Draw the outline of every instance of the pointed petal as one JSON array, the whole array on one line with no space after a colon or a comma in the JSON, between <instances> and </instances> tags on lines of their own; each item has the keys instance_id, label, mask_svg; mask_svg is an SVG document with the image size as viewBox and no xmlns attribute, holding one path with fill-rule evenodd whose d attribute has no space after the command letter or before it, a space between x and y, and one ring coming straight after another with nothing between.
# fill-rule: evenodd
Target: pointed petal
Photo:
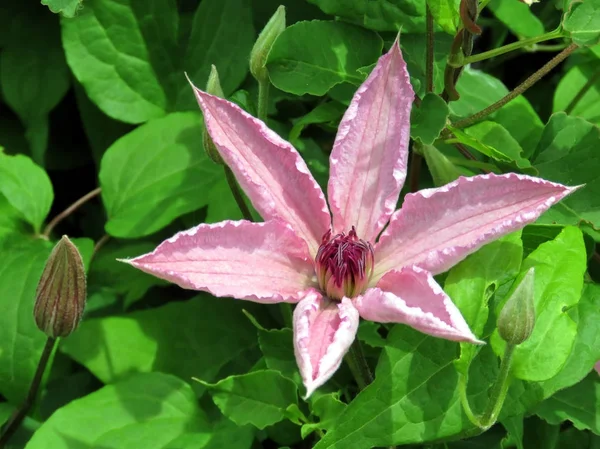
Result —
<instances>
[{"instance_id":1,"label":"pointed petal","mask_svg":"<svg viewBox=\"0 0 600 449\"><path fill-rule=\"evenodd\" d=\"M345 298L339 303L323 297L317 292L312 292L296 306L293 319L294 323L294 342L296 358L303 381L307 390L306 398L331 377L339 367L344 356L353 342L358 328L359 316L351 300Z\"/></svg>"},{"instance_id":2,"label":"pointed petal","mask_svg":"<svg viewBox=\"0 0 600 449\"><path fill-rule=\"evenodd\" d=\"M383 234L375 248L375 281L389 270L415 265L437 274L445 271L485 244L504 235L517 230L534 221L551 206L579 187L572 188L533 177L510 173L503 175L490 174L467 178L462 177L443 187L425 190L406 196L402 208L393 215L390 224Z\"/></svg>"},{"instance_id":3,"label":"pointed petal","mask_svg":"<svg viewBox=\"0 0 600 449\"><path fill-rule=\"evenodd\" d=\"M210 135L221 155L252 202L254 206L264 219L279 218L289 223L299 236L306 241L313 256L317 253L323 234L330 229L330 216L322 190L316 182L301 157L292 145L282 139L261 121L253 117L229 101L207 94L192 85Z\"/></svg>"},{"instance_id":4,"label":"pointed petal","mask_svg":"<svg viewBox=\"0 0 600 449\"><path fill-rule=\"evenodd\" d=\"M381 57L368 78L357 91L341 122L330 159L330 178L328 186L329 201L332 212L335 232L345 232L355 225L359 237L372 242L386 224L390 216L394 212L400 191L406 176L411 107L414 95L397 39L389 52Z\"/></svg>"},{"instance_id":5,"label":"pointed petal","mask_svg":"<svg viewBox=\"0 0 600 449\"><path fill-rule=\"evenodd\" d=\"M356 298L355 304L362 318L373 321L384 323L399 323L406 324L424 333L449 340L482 343L471 331L458 309L434 279L431 273L417 267L406 267L399 271L389 271L379 282L376 288L368 289L362 297Z\"/></svg>"},{"instance_id":6,"label":"pointed petal","mask_svg":"<svg viewBox=\"0 0 600 449\"><path fill-rule=\"evenodd\" d=\"M599 375L600 373L600 361L595 364L595 369L598 373Z\"/></svg>"},{"instance_id":7,"label":"pointed petal","mask_svg":"<svg viewBox=\"0 0 600 449\"><path fill-rule=\"evenodd\" d=\"M160 244L153 252L125 261L139 269L160 278L165 279L187 289L206 291L216 296L228 296L264 303L287 301L294 302L304 296L302 292L313 286L314 269L305 242L297 236L285 222L271 221L263 223L253 223L246 221L225 221L217 224L203 224L178 234Z\"/></svg>"}]
</instances>

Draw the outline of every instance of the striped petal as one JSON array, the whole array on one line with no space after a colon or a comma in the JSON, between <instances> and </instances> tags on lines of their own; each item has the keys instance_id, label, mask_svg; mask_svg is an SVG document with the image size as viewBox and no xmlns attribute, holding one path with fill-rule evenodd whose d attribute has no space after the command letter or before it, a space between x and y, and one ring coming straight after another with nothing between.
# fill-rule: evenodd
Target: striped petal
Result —
<instances>
[{"instance_id":1,"label":"striped petal","mask_svg":"<svg viewBox=\"0 0 600 449\"><path fill-rule=\"evenodd\" d=\"M357 91L341 122L330 159L330 176L328 191L335 232L346 232L354 225L360 238L373 242L386 223L390 216L394 212L400 191L406 176L411 107L414 94L397 39L389 52L381 57L368 78Z\"/></svg>"},{"instance_id":2,"label":"striped petal","mask_svg":"<svg viewBox=\"0 0 600 449\"><path fill-rule=\"evenodd\" d=\"M491 174L459 179L440 188L424 190L406 196L402 208L393 215L389 225L375 247L375 266L373 282L377 282L387 271L415 265L437 274L445 271L485 244L511 232L515 231L534 221L551 206L578 188L567 187L538 178L510 173L503 175Z\"/></svg>"},{"instance_id":3,"label":"striped petal","mask_svg":"<svg viewBox=\"0 0 600 449\"><path fill-rule=\"evenodd\" d=\"M262 303L273 303L285 301L296 302L314 285L314 269L304 241L297 236L285 222L271 221L263 223L253 223L246 221L225 221L217 224L202 224L189 230L181 232L160 244L153 252L125 261L143 271L188 289L207 291L216 296L230 296Z\"/></svg>"},{"instance_id":4,"label":"striped petal","mask_svg":"<svg viewBox=\"0 0 600 449\"><path fill-rule=\"evenodd\" d=\"M362 318L382 323L400 323L408 325L426 334L455 341L462 341L476 343L482 343L471 331L459 310L434 279L430 273L417 267L406 267L399 271L390 271L380 280L376 288L368 289L363 296L356 299L355 304Z\"/></svg>"},{"instance_id":5,"label":"striped petal","mask_svg":"<svg viewBox=\"0 0 600 449\"><path fill-rule=\"evenodd\" d=\"M296 233L306 241L313 256L315 255L323 235L330 227L330 217L323 192L312 176L305 163L293 146L282 139L262 122L229 101L207 94L192 85L199 104L203 112L205 123L209 133L219 152L252 202L254 206L264 219L280 218L290 224Z\"/></svg>"},{"instance_id":6,"label":"striped petal","mask_svg":"<svg viewBox=\"0 0 600 449\"><path fill-rule=\"evenodd\" d=\"M294 345L296 358L306 390L306 397L310 396L315 390L322 385L335 373L355 338L359 322L359 314L349 299L345 298L340 302L335 302L323 297L316 290L299 302L295 309L293 318L294 328Z\"/></svg>"}]
</instances>

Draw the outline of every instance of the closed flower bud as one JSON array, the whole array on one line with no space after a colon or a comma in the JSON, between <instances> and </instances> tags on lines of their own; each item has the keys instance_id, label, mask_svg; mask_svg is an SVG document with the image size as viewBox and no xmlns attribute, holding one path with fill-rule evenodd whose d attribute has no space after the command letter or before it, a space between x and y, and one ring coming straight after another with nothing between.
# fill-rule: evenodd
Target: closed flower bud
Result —
<instances>
[{"instance_id":1,"label":"closed flower bud","mask_svg":"<svg viewBox=\"0 0 600 449\"><path fill-rule=\"evenodd\" d=\"M55 338L68 336L77 328L83 314L86 298L86 280L83 262L78 250L67 236L63 236L53 249L45 265L36 293L36 300L34 310L34 316L37 326L49 337Z\"/></svg>"},{"instance_id":2,"label":"closed flower bud","mask_svg":"<svg viewBox=\"0 0 600 449\"><path fill-rule=\"evenodd\" d=\"M250 72L257 81L262 82L267 81L268 77L266 66L267 57L277 37L286 29L285 6L280 6L263 29L253 47L250 56Z\"/></svg>"},{"instance_id":3,"label":"closed flower bud","mask_svg":"<svg viewBox=\"0 0 600 449\"><path fill-rule=\"evenodd\" d=\"M532 267L526 274L507 301L499 315L497 324L499 334L504 341L516 345L520 344L527 340L532 333L535 323L534 288L534 270Z\"/></svg>"},{"instance_id":4,"label":"closed flower bud","mask_svg":"<svg viewBox=\"0 0 600 449\"><path fill-rule=\"evenodd\" d=\"M213 162L220 165L225 165L207 130L205 124L203 127L203 145L206 153ZM218 72L215 66L212 65L206 87L206 92L212 95L223 98L225 97L224 93L221 86Z\"/></svg>"}]
</instances>

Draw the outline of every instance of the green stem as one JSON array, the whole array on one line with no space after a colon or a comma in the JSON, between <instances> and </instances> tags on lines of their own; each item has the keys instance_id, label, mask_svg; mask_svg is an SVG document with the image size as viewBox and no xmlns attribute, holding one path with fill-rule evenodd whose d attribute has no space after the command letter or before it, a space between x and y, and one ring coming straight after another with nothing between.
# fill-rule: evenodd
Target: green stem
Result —
<instances>
[{"instance_id":1,"label":"green stem","mask_svg":"<svg viewBox=\"0 0 600 449\"><path fill-rule=\"evenodd\" d=\"M570 114L574 109L579 102L591 88L600 78L600 70L592 75L567 106L564 111L566 114Z\"/></svg>"},{"instance_id":2,"label":"green stem","mask_svg":"<svg viewBox=\"0 0 600 449\"><path fill-rule=\"evenodd\" d=\"M510 377L509 377L512 359L516 345L507 343L502 360L499 373L495 383L492 388L488 405L481 418L480 423L482 428L487 429L491 427L496 421L504 403L510 382Z\"/></svg>"},{"instance_id":3,"label":"green stem","mask_svg":"<svg viewBox=\"0 0 600 449\"><path fill-rule=\"evenodd\" d=\"M266 122L268 110L268 102L270 85L268 77L266 80L258 82L258 107L257 114L258 118Z\"/></svg>"},{"instance_id":4,"label":"green stem","mask_svg":"<svg viewBox=\"0 0 600 449\"><path fill-rule=\"evenodd\" d=\"M358 338L355 339L348 352L345 357L345 359L357 383L360 391L366 388L369 384L373 382L373 377L365 358L364 355L361 344Z\"/></svg>"},{"instance_id":5,"label":"green stem","mask_svg":"<svg viewBox=\"0 0 600 449\"><path fill-rule=\"evenodd\" d=\"M560 53L553 58L536 72L529 77L525 81L504 97L495 103L470 117L458 121L452 124L454 127L459 128L467 127L475 123L494 112L523 93L559 64L578 48L576 44L572 43Z\"/></svg>"},{"instance_id":6,"label":"green stem","mask_svg":"<svg viewBox=\"0 0 600 449\"><path fill-rule=\"evenodd\" d=\"M11 437L18 428L20 424L27 414L29 410L35 401L42 379L45 370L55 345L56 339L48 337L40 358L37 368L28 393L24 401L20 406L12 415L4 428L4 432L0 438L0 449L4 448Z\"/></svg>"},{"instance_id":7,"label":"green stem","mask_svg":"<svg viewBox=\"0 0 600 449\"><path fill-rule=\"evenodd\" d=\"M479 419L475 415L472 410L469 403L467 395L467 376L463 374L459 374L459 394L462 406L465 413L470 422L478 428L482 427Z\"/></svg>"},{"instance_id":8,"label":"green stem","mask_svg":"<svg viewBox=\"0 0 600 449\"><path fill-rule=\"evenodd\" d=\"M465 57L460 65L463 66L472 63L481 61L495 57L530 45L549 40L560 38L564 36L561 30L555 30L539 36L522 40L497 48L484 52L478 54Z\"/></svg>"},{"instance_id":9,"label":"green stem","mask_svg":"<svg viewBox=\"0 0 600 449\"><path fill-rule=\"evenodd\" d=\"M434 86L434 26L433 17L430 10L428 3L426 9L426 31L427 35L426 58L426 92L433 92Z\"/></svg>"},{"instance_id":10,"label":"green stem","mask_svg":"<svg viewBox=\"0 0 600 449\"><path fill-rule=\"evenodd\" d=\"M242 193L233 174L233 173L229 167L225 165L224 168L225 175L230 189L240 211L241 211L243 218L249 221L253 221L253 219L250 211L244 200Z\"/></svg>"}]
</instances>

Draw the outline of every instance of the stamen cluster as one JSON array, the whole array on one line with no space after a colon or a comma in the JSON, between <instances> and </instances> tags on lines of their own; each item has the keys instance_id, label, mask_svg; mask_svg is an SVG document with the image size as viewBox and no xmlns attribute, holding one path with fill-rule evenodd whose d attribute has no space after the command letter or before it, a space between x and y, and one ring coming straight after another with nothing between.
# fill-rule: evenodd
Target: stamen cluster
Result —
<instances>
[{"instance_id":1,"label":"stamen cluster","mask_svg":"<svg viewBox=\"0 0 600 449\"><path fill-rule=\"evenodd\" d=\"M324 235L316 257L316 270L319 284L321 288L330 299L340 300L344 297L353 298L363 293L366 289L374 268L374 255L372 245L368 242L358 238L354 226L348 234L341 233L331 237L331 230Z\"/></svg>"}]
</instances>

